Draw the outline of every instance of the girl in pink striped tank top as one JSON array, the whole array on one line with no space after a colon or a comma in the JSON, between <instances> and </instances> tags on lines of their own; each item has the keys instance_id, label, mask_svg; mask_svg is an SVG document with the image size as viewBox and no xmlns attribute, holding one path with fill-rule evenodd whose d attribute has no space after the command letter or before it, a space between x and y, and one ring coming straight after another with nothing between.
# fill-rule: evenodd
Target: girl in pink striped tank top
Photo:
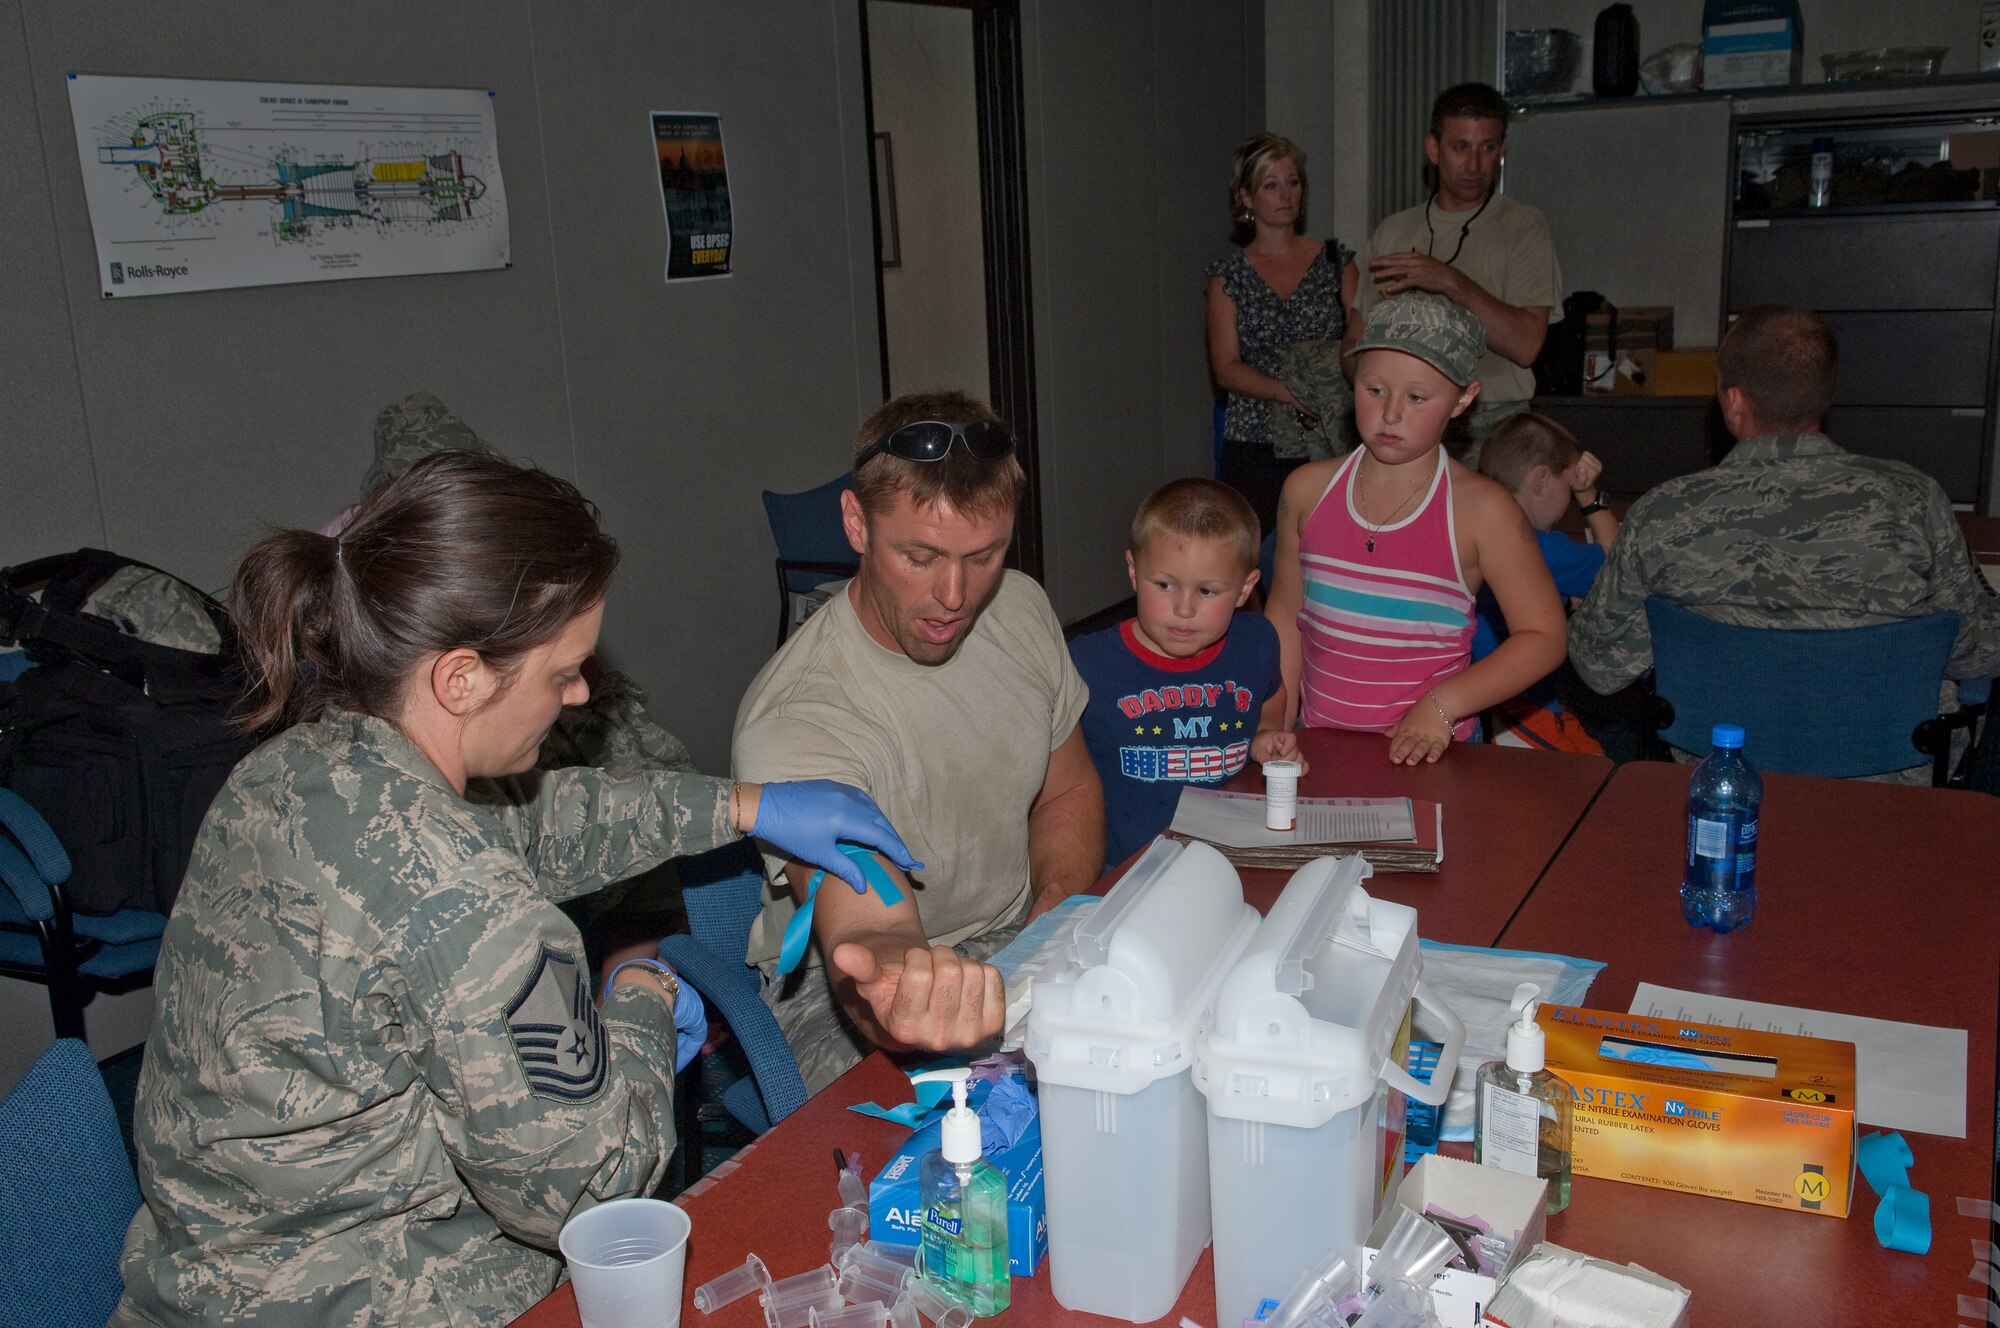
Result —
<instances>
[{"instance_id":1,"label":"girl in pink striped tank top","mask_svg":"<svg viewBox=\"0 0 2000 1328\"><path fill-rule=\"evenodd\" d=\"M1484 349L1483 328L1468 310L1433 296L1413 292L1376 305L1355 348L1356 419L1364 446L1345 458L1312 463L1293 471L1280 500L1275 566L1267 613L1279 635L1283 676L1303 724L1386 733L1393 762L1436 761L1453 741L1474 736L1478 714L1550 673L1564 660L1564 620L1560 602L1523 511L1506 490L1450 458L1440 444L1447 422L1470 406L1480 389L1473 370ZM1489 583L1507 620L1509 641L1477 665L1468 667L1476 593Z\"/></svg>"}]
</instances>

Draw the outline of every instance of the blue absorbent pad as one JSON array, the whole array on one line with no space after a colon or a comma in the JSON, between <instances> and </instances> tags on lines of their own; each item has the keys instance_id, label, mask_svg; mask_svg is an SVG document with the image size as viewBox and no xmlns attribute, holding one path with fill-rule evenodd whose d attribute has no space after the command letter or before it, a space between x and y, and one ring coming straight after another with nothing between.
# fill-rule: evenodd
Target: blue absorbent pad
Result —
<instances>
[{"instance_id":1,"label":"blue absorbent pad","mask_svg":"<svg viewBox=\"0 0 2000 1328\"><path fill-rule=\"evenodd\" d=\"M1553 992L1543 994L1544 1004L1581 1005L1595 977L1605 968L1605 962L1546 952L1536 952L1451 944L1420 937L1420 949L1426 952L1459 952L1488 956L1498 956L1524 960L1548 960L1560 966L1561 971Z\"/></svg>"},{"instance_id":2,"label":"blue absorbent pad","mask_svg":"<svg viewBox=\"0 0 2000 1328\"><path fill-rule=\"evenodd\" d=\"M1603 963L1566 955L1450 944L1424 939L1420 943L1425 982L1458 1014L1466 1029L1465 1042L1439 1126L1439 1137L1446 1141L1472 1140L1477 1066L1505 1056L1508 1028L1516 1019L1509 1006L1516 986L1531 981L1541 990L1544 1004L1582 1005ZM1441 1041L1443 1030L1419 1007L1414 1013L1414 1038Z\"/></svg>"}]
</instances>

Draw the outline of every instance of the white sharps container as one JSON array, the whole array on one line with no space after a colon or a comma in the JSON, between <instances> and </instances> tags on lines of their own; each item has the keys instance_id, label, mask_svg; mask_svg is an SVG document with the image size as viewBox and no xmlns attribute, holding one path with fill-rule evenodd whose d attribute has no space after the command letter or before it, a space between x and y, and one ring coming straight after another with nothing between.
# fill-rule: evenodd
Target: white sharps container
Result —
<instances>
[{"instance_id":1,"label":"white sharps container","mask_svg":"<svg viewBox=\"0 0 2000 1328\"><path fill-rule=\"evenodd\" d=\"M1168 1314L1211 1232L1207 1136L1202 1101L1189 1079L1198 1033L1212 1012L1217 987L1257 932L1258 915L1243 899L1237 872L1213 847L1160 839L1152 845L1077 931L1067 960L1046 970L1034 983L1025 1050L1038 1075L1051 1284L1057 1302L1069 1309L1144 1323Z\"/></svg>"},{"instance_id":2,"label":"white sharps container","mask_svg":"<svg viewBox=\"0 0 2000 1328\"><path fill-rule=\"evenodd\" d=\"M1421 982L1415 910L1369 897L1360 884L1373 871L1360 857L1321 858L1295 873L1217 995L1215 1018L1199 1040L1193 1081L1207 1099L1218 1324L1237 1324L1254 1315L1263 1299L1279 1300L1307 1268L1333 1251L1360 1269L1363 1241L1385 1197L1384 1115L1389 1087L1432 1105L1443 1105L1465 1036L1461 1021ZM1422 1084L1392 1058L1412 998L1437 1015L1448 1034L1432 1084Z\"/></svg>"}]
</instances>

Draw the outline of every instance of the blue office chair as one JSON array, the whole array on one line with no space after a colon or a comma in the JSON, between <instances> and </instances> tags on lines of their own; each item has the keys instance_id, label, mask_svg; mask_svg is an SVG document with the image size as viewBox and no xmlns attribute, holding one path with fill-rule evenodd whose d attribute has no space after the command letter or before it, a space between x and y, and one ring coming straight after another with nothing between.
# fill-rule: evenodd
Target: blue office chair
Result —
<instances>
[{"instance_id":1,"label":"blue office chair","mask_svg":"<svg viewBox=\"0 0 2000 1328\"><path fill-rule=\"evenodd\" d=\"M0 787L0 884L0 973L46 985L57 1038L84 1038L83 1006L92 988L118 989L134 985L154 968L167 917L148 910L126 909L102 918L72 914L62 887L72 872L69 857L44 818L14 792Z\"/></svg>"},{"instance_id":2,"label":"blue office chair","mask_svg":"<svg viewBox=\"0 0 2000 1328\"><path fill-rule=\"evenodd\" d=\"M1665 705L1659 726L1668 745L1706 756L1714 723L1740 723L1746 731L1746 752L1760 769L1840 777L1879 774L1931 762L1935 785L1947 782L1952 730L1973 724L1983 706L1972 704L1949 716L1939 715L1938 690L1958 627L1957 615L1946 612L1904 621L1850 629L1788 630L1738 627L1720 623L1654 595L1644 602L1653 645L1656 692Z\"/></svg>"},{"instance_id":3,"label":"blue office chair","mask_svg":"<svg viewBox=\"0 0 2000 1328\"><path fill-rule=\"evenodd\" d=\"M115 1308L124 1287L118 1266L124 1236L141 1199L102 1074L82 1041L61 1038L52 1045L0 1103L0 1269L0 1323L55 1328L100 1328Z\"/></svg>"},{"instance_id":4,"label":"blue office chair","mask_svg":"<svg viewBox=\"0 0 2000 1328\"><path fill-rule=\"evenodd\" d=\"M805 492L784 494L764 489L762 499L778 552L776 563L780 609L777 643L782 646L795 622L794 601L797 596L809 596L818 585L832 578L851 576L857 567L857 557L847 540L842 523L840 494L852 486L852 476L846 473Z\"/></svg>"},{"instance_id":5,"label":"blue office chair","mask_svg":"<svg viewBox=\"0 0 2000 1328\"><path fill-rule=\"evenodd\" d=\"M807 1095L794 1054L761 996L759 970L745 963L751 927L763 907L766 884L759 855L747 840L677 863L690 932L663 939L660 956L700 993L709 1008L726 1022L748 1058L752 1075L733 1084L723 1093L723 1104L732 1117L754 1133L761 1135L805 1102Z\"/></svg>"}]
</instances>

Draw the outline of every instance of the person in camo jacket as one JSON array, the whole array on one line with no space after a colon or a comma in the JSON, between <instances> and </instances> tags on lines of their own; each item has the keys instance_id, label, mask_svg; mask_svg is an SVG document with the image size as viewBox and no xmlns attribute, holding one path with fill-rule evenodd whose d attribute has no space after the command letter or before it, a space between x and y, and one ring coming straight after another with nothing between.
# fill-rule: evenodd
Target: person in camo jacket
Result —
<instances>
[{"instance_id":1,"label":"person in camo jacket","mask_svg":"<svg viewBox=\"0 0 2000 1328\"><path fill-rule=\"evenodd\" d=\"M251 680L245 723L294 722L239 763L207 814L159 955L157 1016L141 1074L133 1127L143 1199L125 1240L118 1324L417 1325L509 1322L555 1286L562 1223L595 1202L654 1191L674 1145L673 1074L701 1043L700 1000L656 959L618 966L599 1009L577 931L554 901L748 833L862 884L835 838L858 840L907 863L907 849L865 794L827 781L759 786L652 767L624 777L582 767L541 773L499 807L467 801L467 780L524 775L563 706L580 704L617 552L590 504L565 480L461 450L420 462L365 505L338 540L302 530L273 534L246 554L231 594Z\"/></svg>"}]
</instances>

